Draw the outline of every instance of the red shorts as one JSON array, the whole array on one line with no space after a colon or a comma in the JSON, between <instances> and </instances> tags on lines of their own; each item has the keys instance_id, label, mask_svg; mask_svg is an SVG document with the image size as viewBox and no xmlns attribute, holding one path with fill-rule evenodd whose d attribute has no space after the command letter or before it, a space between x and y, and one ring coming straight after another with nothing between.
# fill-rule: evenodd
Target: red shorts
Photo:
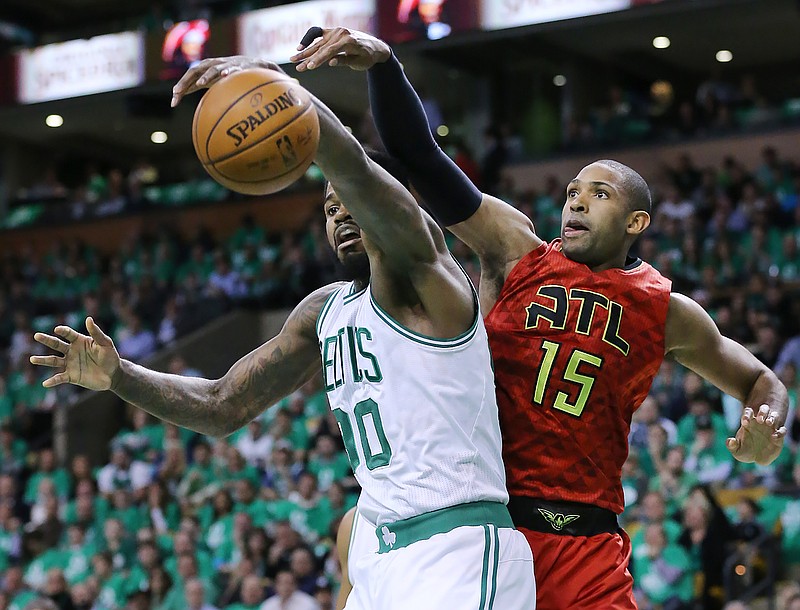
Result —
<instances>
[{"instance_id":1,"label":"red shorts","mask_svg":"<svg viewBox=\"0 0 800 610\"><path fill-rule=\"evenodd\" d=\"M633 580L628 568L631 552L630 540L624 530L617 534L606 533L588 537L571 536L540 533L520 527L532 550L537 592L537 610L636 610L637 606L633 594Z\"/></svg>"}]
</instances>

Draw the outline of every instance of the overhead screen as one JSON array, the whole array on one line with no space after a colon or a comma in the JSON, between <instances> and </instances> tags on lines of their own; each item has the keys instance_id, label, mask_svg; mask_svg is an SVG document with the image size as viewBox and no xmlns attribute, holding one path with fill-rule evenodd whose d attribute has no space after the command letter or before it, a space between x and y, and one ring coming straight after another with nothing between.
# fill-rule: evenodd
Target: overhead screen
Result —
<instances>
[{"instance_id":1,"label":"overhead screen","mask_svg":"<svg viewBox=\"0 0 800 610\"><path fill-rule=\"evenodd\" d=\"M43 46L30 50L22 51L17 54L17 100L22 103L34 103L98 93L139 86L144 80L144 44L142 35L136 32L125 32L99 36L84 40L76 40Z\"/></svg>"},{"instance_id":2,"label":"overhead screen","mask_svg":"<svg viewBox=\"0 0 800 610\"><path fill-rule=\"evenodd\" d=\"M421 39L438 40L463 31L473 30L480 27L479 10L480 0L382 0L378 7L378 26L381 37L391 43L398 43Z\"/></svg>"}]
</instances>

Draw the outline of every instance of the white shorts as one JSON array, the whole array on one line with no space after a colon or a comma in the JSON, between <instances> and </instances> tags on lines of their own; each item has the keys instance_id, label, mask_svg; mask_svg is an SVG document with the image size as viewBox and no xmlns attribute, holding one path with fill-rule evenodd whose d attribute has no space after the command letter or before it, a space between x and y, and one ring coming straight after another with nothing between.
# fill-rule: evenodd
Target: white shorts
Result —
<instances>
[{"instance_id":1,"label":"white shorts","mask_svg":"<svg viewBox=\"0 0 800 610\"><path fill-rule=\"evenodd\" d=\"M510 527L498 527L494 524L462 526L387 552L379 553L375 528L357 512L350 546L356 555L349 557L349 577L353 586L344 610L535 610L536 598L532 553L524 535Z\"/></svg>"}]
</instances>

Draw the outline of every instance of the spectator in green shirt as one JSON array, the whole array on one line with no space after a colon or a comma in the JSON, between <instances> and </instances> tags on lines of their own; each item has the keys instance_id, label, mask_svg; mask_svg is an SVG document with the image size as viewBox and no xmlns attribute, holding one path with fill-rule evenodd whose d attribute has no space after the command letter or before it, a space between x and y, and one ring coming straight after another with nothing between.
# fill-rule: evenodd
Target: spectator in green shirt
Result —
<instances>
[{"instance_id":1,"label":"spectator in green shirt","mask_svg":"<svg viewBox=\"0 0 800 610\"><path fill-rule=\"evenodd\" d=\"M698 482L696 477L693 473L687 472L684 466L685 462L685 446L677 445L668 450L663 466L655 477L650 480L649 489L661 491L666 501L666 513L670 515L676 514L693 488Z\"/></svg>"},{"instance_id":2,"label":"spectator in green shirt","mask_svg":"<svg viewBox=\"0 0 800 610\"><path fill-rule=\"evenodd\" d=\"M101 526L110 510L108 502L103 496L96 494L94 483L90 480L82 480L76 487L76 495L75 500L68 503L64 511L64 520L66 524L80 523L86 528L87 540L91 542L95 541L95 536L100 535L96 528Z\"/></svg>"},{"instance_id":3,"label":"spectator in green shirt","mask_svg":"<svg viewBox=\"0 0 800 610\"><path fill-rule=\"evenodd\" d=\"M337 450L335 440L329 435L324 434L318 436L314 450L308 462L308 471L316 476L319 490L324 493L328 490L332 483L352 477L352 469L345 453Z\"/></svg>"},{"instance_id":4,"label":"spectator in green shirt","mask_svg":"<svg viewBox=\"0 0 800 610\"><path fill-rule=\"evenodd\" d=\"M643 552L632 562L635 578L635 587L652 602L662 607L674 607L676 600L686 603L693 599L694 572L691 559L684 549L668 542L663 526L659 523L651 523L645 528Z\"/></svg>"},{"instance_id":5,"label":"spectator in green shirt","mask_svg":"<svg viewBox=\"0 0 800 610\"><path fill-rule=\"evenodd\" d=\"M724 439L728 435L728 431L724 416L718 413L712 412L711 403L708 398L702 393L691 399L689 405L689 413L679 420L678 427L678 442L683 445L688 447L692 445L696 437L697 421L700 417L709 418L718 438ZM692 379L697 376L693 373L687 373L687 378Z\"/></svg>"},{"instance_id":6,"label":"spectator in green shirt","mask_svg":"<svg viewBox=\"0 0 800 610\"><path fill-rule=\"evenodd\" d=\"M289 494L288 500L296 507L290 513L289 518L293 527L308 540L316 540L320 534L312 527L312 518L319 504L321 498L317 488L316 476L309 472L302 473L298 480L297 489Z\"/></svg>"},{"instance_id":7,"label":"spectator in green shirt","mask_svg":"<svg viewBox=\"0 0 800 610\"><path fill-rule=\"evenodd\" d=\"M264 500L258 497L258 486L249 479L241 479L235 482L234 495L237 501L234 508L234 512L239 513L241 512L246 513L250 516L255 526L259 527L263 527L272 516L269 504Z\"/></svg>"},{"instance_id":8,"label":"spectator in green shirt","mask_svg":"<svg viewBox=\"0 0 800 610\"><path fill-rule=\"evenodd\" d=\"M252 482L254 486L258 487L261 478L257 469L246 462L236 447L228 447L226 451L227 461L227 467L222 475L227 485L230 487L234 486L236 481L243 479L247 479Z\"/></svg>"},{"instance_id":9,"label":"spectator in green shirt","mask_svg":"<svg viewBox=\"0 0 800 610\"><path fill-rule=\"evenodd\" d=\"M213 553L225 540L230 538L233 526L233 500L228 490L219 490L214 496L210 505L203 506L200 515L201 526L205 534L204 540L205 544Z\"/></svg>"},{"instance_id":10,"label":"spectator in green shirt","mask_svg":"<svg viewBox=\"0 0 800 610\"><path fill-rule=\"evenodd\" d=\"M146 459L151 460L161 451L163 444L164 429L160 422L156 422L148 413L136 408L131 415L132 429L124 428L111 440L111 447L121 447L127 450L133 459L138 460Z\"/></svg>"},{"instance_id":11,"label":"spectator in green shirt","mask_svg":"<svg viewBox=\"0 0 800 610\"><path fill-rule=\"evenodd\" d=\"M92 559L93 575L98 581L98 594L96 603L94 607L95 610L115 610L123 608L125 604L127 583L123 572L114 570L112 557L110 553L103 552L96 554Z\"/></svg>"},{"instance_id":12,"label":"spectator in green shirt","mask_svg":"<svg viewBox=\"0 0 800 610\"><path fill-rule=\"evenodd\" d=\"M199 440L192 449L192 463L186 470L176 490L176 496L180 499L184 499L194 506L206 506L206 501L219 490L219 484L216 479L211 459L212 455L210 445L204 440Z\"/></svg>"},{"instance_id":13,"label":"spectator in green shirt","mask_svg":"<svg viewBox=\"0 0 800 610\"><path fill-rule=\"evenodd\" d=\"M143 541L137 545L136 554L136 559L130 570L128 577L128 592L136 590L147 590L151 571L162 563L161 555L157 545L151 541Z\"/></svg>"},{"instance_id":14,"label":"spectator in green shirt","mask_svg":"<svg viewBox=\"0 0 800 610\"><path fill-rule=\"evenodd\" d=\"M709 415L699 415L695 422L696 428L695 437L685 464L687 470L695 475L698 481L705 484L720 484L726 480L733 470L733 462L725 445L724 437L720 438L715 430L712 419Z\"/></svg>"},{"instance_id":15,"label":"spectator in green shirt","mask_svg":"<svg viewBox=\"0 0 800 610\"><path fill-rule=\"evenodd\" d=\"M41 481L46 480L52 481L55 487L56 492L59 498L66 499L69 495L71 485L68 473L62 468L57 468L54 451L49 448L41 450L38 455L37 462L37 470L28 480L25 490L24 499L27 504L32 504L36 502L38 492Z\"/></svg>"},{"instance_id":16,"label":"spectator in green shirt","mask_svg":"<svg viewBox=\"0 0 800 610\"><path fill-rule=\"evenodd\" d=\"M114 571L128 570L134 562L136 549L133 541L119 519L113 518L109 518L104 522L102 530L103 534L97 545L99 550L104 554L108 554L111 558Z\"/></svg>"},{"instance_id":17,"label":"spectator in green shirt","mask_svg":"<svg viewBox=\"0 0 800 610\"><path fill-rule=\"evenodd\" d=\"M643 497L638 514L639 528L630 540L636 556L637 550L645 547L645 534L648 526L652 524L660 525L666 537L667 543L672 544L676 542L682 531L681 525L667 515L665 498L660 491L648 491Z\"/></svg>"},{"instance_id":18,"label":"spectator in green shirt","mask_svg":"<svg viewBox=\"0 0 800 610\"><path fill-rule=\"evenodd\" d=\"M64 575L68 583L71 585L83 580L89 575L91 568L91 558L96 554L97 550L95 546L87 542L86 535L86 528L81 524L72 524L67 528L66 541L63 549L65 556Z\"/></svg>"},{"instance_id":19,"label":"spectator in green shirt","mask_svg":"<svg viewBox=\"0 0 800 610\"><path fill-rule=\"evenodd\" d=\"M150 571L148 589L151 594L151 610L171 610L170 603L169 594L173 587L173 580L167 571L162 566L157 566Z\"/></svg>"},{"instance_id":20,"label":"spectator in green shirt","mask_svg":"<svg viewBox=\"0 0 800 610\"><path fill-rule=\"evenodd\" d=\"M10 566L0 577L0 587L10 601L8 606L8 610L22 610L27 603L36 597L36 594L25 585L23 578L23 571L22 566Z\"/></svg>"}]
</instances>

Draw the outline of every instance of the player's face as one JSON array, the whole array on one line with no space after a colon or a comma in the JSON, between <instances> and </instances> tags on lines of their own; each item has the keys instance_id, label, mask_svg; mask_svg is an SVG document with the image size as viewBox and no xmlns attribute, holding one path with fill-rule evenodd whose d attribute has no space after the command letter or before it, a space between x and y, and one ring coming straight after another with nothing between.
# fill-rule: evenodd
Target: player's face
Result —
<instances>
[{"instance_id":1,"label":"player's face","mask_svg":"<svg viewBox=\"0 0 800 610\"><path fill-rule=\"evenodd\" d=\"M571 259L593 268L598 267L618 258L626 249L626 230L629 212L621 181L613 170L603 165L593 164L584 168L567 186L565 204L562 211L561 234L563 252Z\"/></svg>"},{"instance_id":2,"label":"player's face","mask_svg":"<svg viewBox=\"0 0 800 610\"><path fill-rule=\"evenodd\" d=\"M339 199L329 183L326 188L324 206L324 212L326 220L326 232L329 243L340 261L348 269L358 269L365 264L367 256L362 241L360 228Z\"/></svg>"}]
</instances>

